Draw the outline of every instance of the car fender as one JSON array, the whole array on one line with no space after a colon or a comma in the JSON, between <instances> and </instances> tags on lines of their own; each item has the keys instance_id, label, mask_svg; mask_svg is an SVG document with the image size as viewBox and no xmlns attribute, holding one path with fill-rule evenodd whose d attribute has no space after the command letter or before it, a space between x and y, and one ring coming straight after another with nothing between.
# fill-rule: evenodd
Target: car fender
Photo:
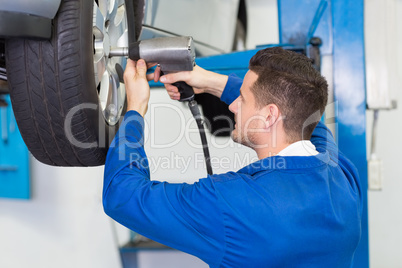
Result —
<instances>
[{"instance_id":1,"label":"car fender","mask_svg":"<svg viewBox=\"0 0 402 268\"><path fill-rule=\"evenodd\" d=\"M53 19L57 12L61 2L61 0L34 0L36 1L28 0L0 0L0 10L5 11L17 13L23 13L28 14L32 16L37 16L45 18Z\"/></svg>"},{"instance_id":2,"label":"car fender","mask_svg":"<svg viewBox=\"0 0 402 268\"><path fill-rule=\"evenodd\" d=\"M62 0L15 0L11 1L7 0L0 0L0 37L22 37L45 38L50 38L51 34L51 21L56 15Z\"/></svg>"}]
</instances>

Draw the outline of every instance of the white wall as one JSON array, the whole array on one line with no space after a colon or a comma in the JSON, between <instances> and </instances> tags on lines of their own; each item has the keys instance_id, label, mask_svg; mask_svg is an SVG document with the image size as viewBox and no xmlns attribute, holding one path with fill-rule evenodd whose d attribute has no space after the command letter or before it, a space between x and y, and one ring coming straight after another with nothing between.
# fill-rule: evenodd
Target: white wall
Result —
<instances>
[{"instance_id":1,"label":"white wall","mask_svg":"<svg viewBox=\"0 0 402 268\"><path fill-rule=\"evenodd\" d=\"M116 244L113 239L111 225L111 221L105 216L101 203L102 180L103 168L56 168L43 165L35 160L31 159L32 200L22 201L0 199L0 267L10 268L31 267L113 267L118 267L119 257Z\"/></svg>"},{"instance_id":2,"label":"white wall","mask_svg":"<svg viewBox=\"0 0 402 268\"><path fill-rule=\"evenodd\" d=\"M402 177L401 160L402 144L401 140L402 124L402 53L401 49L402 37L402 0L366 0L366 6L367 10L366 19L371 27L366 29L366 52L370 53L366 59L368 61L374 60L372 65L374 77L367 77L367 81L375 81L385 74L386 81L378 81L379 85L389 85L385 87L379 87L380 90L389 89L398 102L397 110L380 111L377 130L377 156L383 160L384 172L383 190L379 191L368 191L369 218L370 263L372 268L402 268ZM367 141L368 153L370 152L371 130L373 119L373 111L367 111ZM377 57L383 54L382 58Z\"/></svg>"},{"instance_id":3,"label":"white wall","mask_svg":"<svg viewBox=\"0 0 402 268\"><path fill-rule=\"evenodd\" d=\"M401 136L402 128L401 123L402 113L402 109L398 108L397 110L381 112L379 116L377 138L377 155L383 160L384 174L383 190L379 191L369 191L368 195L369 217L369 235L370 257L371 268L398 268L402 267L402 186L401 154L402 150ZM372 112L367 112L368 119L367 126L371 128L372 122ZM400 89L397 96L401 106L402 92ZM368 133L367 137L369 142L371 135Z\"/></svg>"},{"instance_id":4,"label":"white wall","mask_svg":"<svg viewBox=\"0 0 402 268\"><path fill-rule=\"evenodd\" d=\"M257 45L274 44L279 43L279 34L277 4L277 0L246 0L247 12L248 20L246 48L249 49L254 49Z\"/></svg>"}]
</instances>

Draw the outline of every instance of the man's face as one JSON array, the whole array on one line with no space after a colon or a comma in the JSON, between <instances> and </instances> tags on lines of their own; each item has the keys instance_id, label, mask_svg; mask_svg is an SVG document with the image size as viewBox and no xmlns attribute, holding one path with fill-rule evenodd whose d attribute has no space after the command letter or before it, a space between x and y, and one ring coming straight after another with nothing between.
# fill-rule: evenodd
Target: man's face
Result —
<instances>
[{"instance_id":1,"label":"man's face","mask_svg":"<svg viewBox=\"0 0 402 268\"><path fill-rule=\"evenodd\" d=\"M258 77L258 75L251 71L248 71L244 79L242 86L240 90L240 95L229 107L230 111L234 113L236 126L232 132L232 139L236 142L240 143L249 147L254 148L259 145L259 133L261 133L265 125L265 121L264 117L260 114L260 110L256 102L255 97L251 89L251 88Z\"/></svg>"}]
</instances>

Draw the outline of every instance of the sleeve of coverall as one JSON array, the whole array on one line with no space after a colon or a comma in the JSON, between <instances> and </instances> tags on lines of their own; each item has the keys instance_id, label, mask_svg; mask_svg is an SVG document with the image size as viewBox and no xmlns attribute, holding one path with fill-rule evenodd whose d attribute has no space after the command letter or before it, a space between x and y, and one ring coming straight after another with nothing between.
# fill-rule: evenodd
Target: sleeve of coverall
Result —
<instances>
[{"instance_id":1,"label":"sleeve of coverall","mask_svg":"<svg viewBox=\"0 0 402 268\"><path fill-rule=\"evenodd\" d=\"M338 165L343 171L346 177L347 177L352 188L359 194L360 204L363 204L363 199L362 190L360 185L359 174L357 169L353 163L340 151L337 144L336 144L332 133L325 124L320 121L316 127L312 134L311 141L315 146L318 152L323 153L328 152L330 157L330 165L336 166ZM360 214L362 214L362 205L360 205Z\"/></svg>"},{"instance_id":2,"label":"sleeve of coverall","mask_svg":"<svg viewBox=\"0 0 402 268\"><path fill-rule=\"evenodd\" d=\"M331 155L332 156L336 156L338 153L338 149L331 131L329 130L325 124L320 121L314 130L312 134L311 141L315 146L317 150L317 151L322 152L328 151Z\"/></svg>"},{"instance_id":3,"label":"sleeve of coverall","mask_svg":"<svg viewBox=\"0 0 402 268\"><path fill-rule=\"evenodd\" d=\"M232 75L229 75L227 83L223 92L221 96L221 100L227 104L230 105L240 94L240 89L243 82L243 79L239 78L234 74L230 74Z\"/></svg>"},{"instance_id":4,"label":"sleeve of coverall","mask_svg":"<svg viewBox=\"0 0 402 268\"><path fill-rule=\"evenodd\" d=\"M144 137L144 120L142 116L133 110L126 113L121 126L114 139L109 149L105 166L103 197L103 204L106 214L128 228L133 230L153 240L196 256L203 260L213 267L218 266L224 254L224 228L223 219L212 180L209 176L193 184L177 184L155 181L151 181L148 164L148 160L143 147Z\"/></svg>"}]
</instances>

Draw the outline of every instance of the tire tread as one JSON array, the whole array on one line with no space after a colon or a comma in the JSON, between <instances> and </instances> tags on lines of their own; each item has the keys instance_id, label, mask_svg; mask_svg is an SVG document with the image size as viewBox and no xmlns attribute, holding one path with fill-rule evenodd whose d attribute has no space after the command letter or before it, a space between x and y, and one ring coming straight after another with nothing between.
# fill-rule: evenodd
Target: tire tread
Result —
<instances>
[{"instance_id":1,"label":"tire tread","mask_svg":"<svg viewBox=\"0 0 402 268\"><path fill-rule=\"evenodd\" d=\"M82 148L72 145L66 135L64 128L66 116L71 109L80 104L87 103L100 104L95 87L89 88L94 82L88 83L92 77L85 76L84 68L88 67L84 60L91 56L85 53L89 50L82 49L85 45L80 29L82 20L85 15L82 10L86 0L63 0L53 23L53 32L52 39L43 41L37 40L11 39L7 40L6 56L10 87L10 95L15 116L22 136L30 151L39 161L49 165L60 166L93 166L104 165L107 149L100 146L87 148ZM71 123L72 133L77 141L90 143L99 142L99 131L93 127L93 121L98 121L99 111L91 112L79 110L74 116ZM110 127L101 122L102 125L97 127L104 128L106 133L110 133ZM95 90L91 93L85 92L89 90ZM89 40L93 37L85 36Z\"/></svg>"}]
</instances>

